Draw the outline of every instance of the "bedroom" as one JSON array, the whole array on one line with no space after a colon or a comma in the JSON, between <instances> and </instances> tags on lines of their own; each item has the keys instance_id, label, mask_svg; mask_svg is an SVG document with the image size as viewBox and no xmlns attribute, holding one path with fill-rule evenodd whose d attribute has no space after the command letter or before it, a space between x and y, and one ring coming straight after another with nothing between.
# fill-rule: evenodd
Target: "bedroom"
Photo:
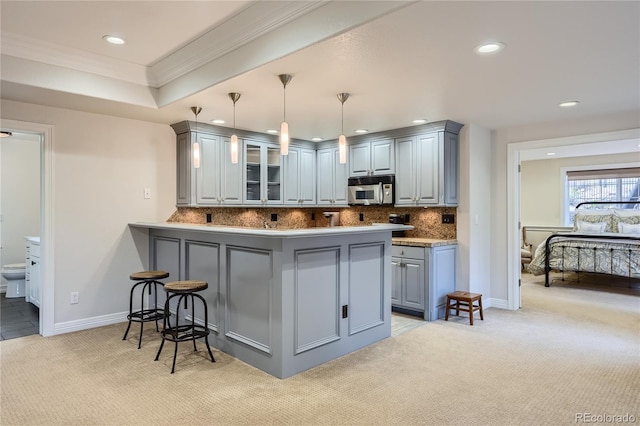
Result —
<instances>
[{"instance_id":1,"label":"bedroom","mask_svg":"<svg viewBox=\"0 0 640 426\"><path fill-rule=\"evenodd\" d=\"M523 229L523 281L545 282L544 272L545 260L544 246L537 248L553 233L564 233L573 231L575 210L572 206L580 202L598 200L600 196L605 200L637 200L639 176L638 140L629 139L583 147L549 147L542 149L523 151L521 158L521 218ZM563 243L561 238L553 237L552 244L557 244L556 253L550 256L553 270L554 260L560 269L566 269L566 282L561 282L563 274L552 275L548 283L579 287L588 283L595 285L597 290L616 291L622 288L638 291L640 282L635 279L627 280L629 267L635 270L635 250L636 241L619 239L614 242L616 250L624 248L624 252L607 249L606 256L600 251L584 251L584 247L589 244L584 240L577 244L581 249L569 248L570 243ZM583 234L594 226L584 221L599 218L613 219L614 224L605 228L616 238L622 235L617 222L621 222L626 235L634 226L623 222L635 223L635 219L628 210L617 210L615 215L593 216L586 209L599 208L601 212L612 212L623 207L619 205L583 205L577 218ZM610 275L575 274L568 270L577 268L577 255L580 251L581 271L596 263L602 269L612 272L614 265L622 269L612 273L624 277L614 277ZM619 265L610 261L614 253L624 253L624 258ZM574 195L570 204L568 193L576 193L574 187L581 187L584 195ZM585 179L589 180L591 191L585 191ZM633 209L637 212L638 206L625 205L624 209ZM525 256L529 250L534 258L533 262ZM611 179L602 182L598 177ZM543 274L535 277L531 273ZM621 194L625 196L613 195L598 194ZM609 170L608 174L604 174L603 170Z\"/></svg>"}]
</instances>

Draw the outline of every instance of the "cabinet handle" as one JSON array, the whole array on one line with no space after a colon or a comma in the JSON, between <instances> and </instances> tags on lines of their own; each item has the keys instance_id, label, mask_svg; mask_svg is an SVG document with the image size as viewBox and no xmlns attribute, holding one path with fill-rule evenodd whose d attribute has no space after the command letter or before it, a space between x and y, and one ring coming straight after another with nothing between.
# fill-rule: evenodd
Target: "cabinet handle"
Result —
<instances>
[{"instance_id":1,"label":"cabinet handle","mask_svg":"<svg viewBox=\"0 0 640 426\"><path fill-rule=\"evenodd\" d=\"M31 264L32 266L37 264L36 263L35 261L31 261Z\"/></svg>"}]
</instances>

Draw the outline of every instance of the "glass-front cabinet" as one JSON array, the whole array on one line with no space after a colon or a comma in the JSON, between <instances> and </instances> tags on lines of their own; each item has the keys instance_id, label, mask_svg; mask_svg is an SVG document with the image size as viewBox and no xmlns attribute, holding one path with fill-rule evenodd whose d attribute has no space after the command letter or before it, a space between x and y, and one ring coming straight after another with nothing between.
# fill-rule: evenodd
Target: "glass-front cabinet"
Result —
<instances>
[{"instance_id":1,"label":"glass-front cabinet","mask_svg":"<svg viewBox=\"0 0 640 426\"><path fill-rule=\"evenodd\" d=\"M245 166L246 170L245 191L245 204L282 204L282 164L279 146L250 140L245 140Z\"/></svg>"}]
</instances>

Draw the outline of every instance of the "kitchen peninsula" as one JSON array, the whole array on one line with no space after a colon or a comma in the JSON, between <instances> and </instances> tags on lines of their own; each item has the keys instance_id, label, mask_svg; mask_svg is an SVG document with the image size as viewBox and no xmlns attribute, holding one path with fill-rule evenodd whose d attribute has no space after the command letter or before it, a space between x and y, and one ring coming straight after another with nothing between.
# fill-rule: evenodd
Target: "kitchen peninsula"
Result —
<instances>
[{"instance_id":1,"label":"kitchen peninsula","mask_svg":"<svg viewBox=\"0 0 640 426\"><path fill-rule=\"evenodd\" d=\"M285 378L391 336L391 231L414 228L406 225L381 224L376 226L344 226L298 229L262 229L166 222L162 223L131 223L132 232L147 232L149 240L149 268L169 271L171 280L196 279L208 281L209 288L201 293L207 302L209 313L210 342L214 347L279 378Z\"/></svg>"}]
</instances>

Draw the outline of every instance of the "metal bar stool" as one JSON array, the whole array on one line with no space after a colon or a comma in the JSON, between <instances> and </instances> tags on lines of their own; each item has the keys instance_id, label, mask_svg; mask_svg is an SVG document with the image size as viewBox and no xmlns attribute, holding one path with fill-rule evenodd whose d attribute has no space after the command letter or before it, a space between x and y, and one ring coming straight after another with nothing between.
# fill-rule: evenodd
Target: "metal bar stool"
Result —
<instances>
[{"instance_id":1,"label":"metal bar stool","mask_svg":"<svg viewBox=\"0 0 640 426\"><path fill-rule=\"evenodd\" d=\"M158 321L164 318L164 310L159 308L157 299L158 291L158 286L163 287L165 284L157 280L169 277L169 272L159 270L134 272L130 276L131 280L137 281L131 289L129 304L128 325L122 340L126 340L129 331L131 326L132 322L138 322L141 324L138 346L140 350L144 324L145 322L156 321L156 331L159 332ZM133 309L134 293L139 286L143 286L140 295L140 309L135 311ZM154 304L152 309L148 303L145 309L145 293L152 294L152 288L153 286Z\"/></svg>"},{"instance_id":2,"label":"metal bar stool","mask_svg":"<svg viewBox=\"0 0 640 426\"><path fill-rule=\"evenodd\" d=\"M215 362L208 340L209 331L208 326L208 313L206 301L197 292L208 288L208 283L203 281L193 280L185 280L166 283L164 288L168 295L164 308L164 316L165 320L163 324L162 340L154 361L158 361L160 355L165 341L170 341L175 343L174 354L171 373L174 374L178 347L179 342L191 340L193 343L194 351L197 351L196 344L196 340L200 338L204 338L207 349L212 362ZM195 324L195 299L197 298L202 302L204 311L204 325ZM177 297L178 303L176 309L176 323L174 327L169 324L167 320L169 316L170 300ZM182 302L186 311L191 304L191 321L187 321L185 324L180 324Z\"/></svg>"}]
</instances>

